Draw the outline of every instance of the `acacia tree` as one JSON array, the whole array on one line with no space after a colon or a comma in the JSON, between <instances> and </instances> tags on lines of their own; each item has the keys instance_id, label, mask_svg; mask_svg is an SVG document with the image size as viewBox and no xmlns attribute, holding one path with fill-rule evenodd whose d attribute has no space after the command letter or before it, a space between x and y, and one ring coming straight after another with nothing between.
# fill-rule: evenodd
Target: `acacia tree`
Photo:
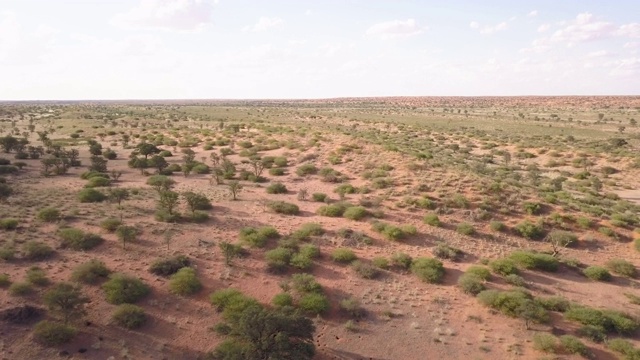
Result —
<instances>
[{"instance_id":1,"label":"acacia tree","mask_svg":"<svg viewBox=\"0 0 640 360\"><path fill-rule=\"evenodd\" d=\"M80 287L67 283L59 283L45 293L43 299L45 304L49 309L52 312L59 314L66 325L72 319L80 318L87 313L83 307L88 301L88 299L82 295Z\"/></svg>"},{"instance_id":2,"label":"acacia tree","mask_svg":"<svg viewBox=\"0 0 640 360\"><path fill-rule=\"evenodd\" d=\"M169 165L165 158L159 155L155 155L148 160L148 165L157 169L158 174L162 172L163 170L169 166Z\"/></svg>"},{"instance_id":3,"label":"acacia tree","mask_svg":"<svg viewBox=\"0 0 640 360\"><path fill-rule=\"evenodd\" d=\"M206 210L211 208L211 204L208 198L204 195L199 193L191 192L185 192L181 195L184 197L188 207L191 211L193 215L196 210Z\"/></svg>"},{"instance_id":4,"label":"acacia tree","mask_svg":"<svg viewBox=\"0 0 640 360\"><path fill-rule=\"evenodd\" d=\"M159 192L160 197L158 203L159 208L166 210L172 216L175 209L179 202L179 194L176 192L168 190L163 190Z\"/></svg>"},{"instance_id":5,"label":"acacia tree","mask_svg":"<svg viewBox=\"0 0 640 360\"><path fill-rule=\"evenodd\" d=\"M116 234L118 238L122 241L123 245L123 249L126 249L126 243L134 241L137 237L138 233L138 230L134 227L133 226L121 225L116 230Z\"/></svg>"},{"instance_id":6,"label":"acacia tree","mask_svg":"<svg viewBox=\"0 0 640 360\"><path fill-rule=\"evenodd\" d=\"M240 182L235 180L228 183L229 187L233 200L237 200L237 196L238 192L242 189L242 185L239 183Z\"/></svg>"}]
</instances>

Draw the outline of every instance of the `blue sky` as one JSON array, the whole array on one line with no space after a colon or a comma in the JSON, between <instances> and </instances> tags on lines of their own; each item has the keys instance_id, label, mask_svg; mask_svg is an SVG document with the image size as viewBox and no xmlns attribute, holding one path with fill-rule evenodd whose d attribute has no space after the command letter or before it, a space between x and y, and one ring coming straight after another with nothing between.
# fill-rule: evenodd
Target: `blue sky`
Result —
<instances>
[{"instance_id":1,"label":"blue sky","mask_svg":"<svg viewBox=\"0 0 640 360\"><path fill-rule=\"evenodd\" d=\"M358 96L531 95L640 95L640 1L523 1L311 0L88 0L84 1L48 0L1 0L0 5L0 100L70 99L307 98Z\"/></svg>"}]
</instances>

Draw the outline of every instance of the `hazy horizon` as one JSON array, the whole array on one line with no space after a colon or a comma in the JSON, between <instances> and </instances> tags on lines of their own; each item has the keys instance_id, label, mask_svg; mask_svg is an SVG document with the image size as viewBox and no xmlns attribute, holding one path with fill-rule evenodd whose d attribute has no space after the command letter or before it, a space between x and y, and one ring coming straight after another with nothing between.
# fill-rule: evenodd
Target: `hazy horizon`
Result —
<instances>
[{"instance_id":1,"label":"hazy horizon","mask_svg":"<svg viewBox=\"0 0 640 360\"><path fill-rule=\"evenodd\" d=\"M493 0L481 2L458 0L444 4L434 1L317 1L183 0L142 0L84 1L4 0L0 11L0 101L49 101L312 100L340 98L442 96L640 96L640 2L620 1L613 6L597 1L541 1L526 3Z\"/></svg>"}]
</instances>

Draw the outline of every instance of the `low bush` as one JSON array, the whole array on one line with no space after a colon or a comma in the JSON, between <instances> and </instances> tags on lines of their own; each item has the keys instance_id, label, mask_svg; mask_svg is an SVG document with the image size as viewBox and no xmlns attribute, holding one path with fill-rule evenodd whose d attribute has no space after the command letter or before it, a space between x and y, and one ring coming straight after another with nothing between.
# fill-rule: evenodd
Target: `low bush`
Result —
<instances>
[{"instance_id":1,"label":"low bush","mask_svg":"<svg viewBox=\"0 0 640 360\"><path fill-rule=\"evenodd\" d=\"M340 310L355 318L363 318L366 313L365 309L362 306L359 300L353 297L349 297L340 301L339 306Z\"/></svg>"},{"instance_id":2,"label":"low bush","mask_svg":"<svg viewBox=\"0 0 640 360\"><path fill-rule=\"evenodd\" d=\"M466 273L459 277L457 284L462 290L464 292L475 296L486 289L484 284L484 280L478 276L470 273Z\"/></svg>"},{"instance_id":3,"label":"low bush","mask_svg":"<svg viewBox=\"0 0 640 360\"><path fill-rule=\"evenodd\" d=\"M475 233L475 229L471 224L467 223L461 223L457 225L456 230L459 234L467 235L470 236L474 234Z\"/></svg>"},{"instance_id":4,"label":"low bush","mask_svg":"<svg viewBox=\"0 0 640 360\"><path fill-rule=\"evenodd\" d=\"M120 304L115 310L112 316L112 320L118 325L125 328L130 329L136 329L142 326L146 322L147 318L143 308L132 304Z\"/></svg>"},{"instance_id":5,"label":"low bush","mask_svg":"<svg viewBox=\"0 0 640 360\"><path fill-rule=\"evenodd\" d=\"M0 229L5 230L14 230L18 227L19 223L20 222L16 219L11 218L7 218L5 219L1 219L0 222Z\"/></svg>"},{"instance_id":6,"label":"low bush","mask_svg":"<svg viewBox=\"0 0 640 360\"><path fill-rule=\"evenodd\" d=\"M539 253L531 251L515 251L509 255L509 259L510 259L519 266L526 269L546 271L549 272L554 272L558 270L559 264L558 259L548 254Z\"/></svg>"},{"instance_id":7,"label":"low bush","mask_svg":"<svg viewBox=\"0 0 640 360\"><path fill-rule=\"evenodd\" d=\"M303 274L296 274L292 275L291 280L291 288L295 290L296 292L301 294L310 293L322 293L322 287L311 274Z\"/></svg>"},{"instance_id":8,"label":"low bush","mask_svg":"<svg viewBox=\"0 0 640 360\"><path fill-rule=\"evenodd\" d=\"M503 258L501 259L497 259L489 263L489 266L494 273L505 276L512 274L518 274L518 269L515 262L508 258Z\"/></svg>"},{"instance_id":9,"label":"low bush","mask_svg":"<svg viewBox=\"0 0 640 360\"><path fill-rule=\"evenodd\" d=\"M636 277L637 273L636 267L631 263L623 259L612 259L606 262L606 266L609 270L615 274L626 277L632 278Z\"/></svg>"},{"instance_id":10,"label":"low bush","mask_svg":"<svg viewBox=\"0 0 640 360\"><path fill-rule=\"evenodd\" d=\"M357 259L357 257L353 251L349 249L343 248L338 248L333 250L330 256L333 261L341 263L350 263L355 260Z\"/></svg>"},{"instance_id":11,"label":"low bush","mask_svg":"<svg viewBox=\"0 0 640 360\"><path fill-rule=\"evenodd\" d=\"M367 279L373 279L377 278L380 274L379 269L373 265L363 262L359 260L354 260L351 264L352 269L361 277Z\"/></svg>"},{"instance_id":12,"label":"low bush","mask_svg":"<svg viewBox=\"0 0 640 360\"><path fill-rule=\"evenodd\" d=\"M191 295L196 293L202 289L202 285L196 274L194 269L190 267L183 267L170 277L169 285L170 291L175 294L184 296Z\"/></svg>"},{"instance_id":13,"label":"low bush","mask_svg":"<svg viewBox=\"0 0 640 360\"><path fill-rule=\"evenodd\" d=\"M112 233L116 231L116 230L122 223L119 219L115 218L108 218L101 221L100 226L102 228L107 231Z\"/></svg>"},{"instance_id":14,"label":"low bush","mask_svg":"<svg viewBox=\"0 0 640 360\"><path fill-rule=\"evenodd\" d=\"M374 257L371 262L373 265L381 269L388 269L390 265L390 263L388 259L384 257Z\"/></svg>"},{"instance_id":15,"label":"low bush","mask_svg":"<svg viewBox=\"0 0 640 360\"><path fill-rule=\"evenodd\" d=\"M274 271L282 271L286 269L290 262L293 253L291 249L282 247L280 247L270 250L265 253L265 257L269 270Z\"/></svg>"},{"instance_id":16,"label":"low bush","mask_svg":"<svg viewBox=\"0 0 640 360\"><path fill-rule=\"evenodd\" d=\"M598 327L609 333L616 333L622 335L629 335L634 333L640 326L637 320L630 316L620 312L608 310L600 310L584 306L573 306L565 312L565 318L572 321L575 321L583 325L588 325Z\"/></svg>"},{"instance_id":17,"label":"low bush","mask_svg":"<svg viewBox=\"0 0 640 360\"><path fill-rule=\"evenodd\" d=\"M571 307L571 303L565 298L560 296L553 296L549 297L539 297L534 300L538 303L548 311L565 312Z\"/></svg>"},{"instance_id":18,"label":"low bush","mask_svg":"<svg viewBox=\"0 0 640 360\"><path fill-rule=\"evenodd\" d=\"M337 204L326 205L319 208L316 211L318 215L329 217L342 217L347 209L347 207L345 204L341 203L335 203Z\"/></svg>"},{"instance_id":19,"label":"low bush","mask_svg":"<svg viewBox=\"0 0 640 360\"><path fill-rule=\"evenodd\" d=\"M272 298L271 303L276 307L286 307L293 306L293 297L288 293L284 292L282 293L277 294Z\"/></svg>"},{"instance_id":20,"label":"low bush","mask_svg":"<svg viewBox=\"0 0 640 360\"><path fill-rule=\"evenodd\" d=\"M571 335L563 335L559 337L560 341L560 344L563 350L571 354L576 354L580 355L584 357L589 357L590 353L588 348L577 338Z\"/></svg>"},{"instance_id":21,"label":"low bush","mask_svg":"<svg viewBox=\"0 0 640 360\"><path fill-rule=\"evenodd\" d=\"M73 271L70 278L74 281L89 284L94 284L101 280L105 279L110 275L110 271L103 262L95 259L93 259L77 266Z\"/></svg>"},{"instance_id":22,"label":"low bush","mask_svg":"<svg viewBox=\"0 0 640 360\"><path fill-rule=\"evenodd\" d=\"M296 174L299 176L305 176L315 174L319 171L318 170L316 166L312 164L303 164L296 169Z\"/></svg>"},{"instance_id":23,"label":"low bush","mask_svg":"<svg viewBox=\"0 0 640 360\"><path fill-rule=\"evenodd\" d=\"M111 180L107 178L103 177L95 176L96 177L91 177L85 185L85 188L106 187L111 185Z\"/></svg>"},{"instance_id":24,"label":"low bush","mask_svg":"<svg viewBox=\"0 0 640 360\"><path fill-rule=\"evenodd\" d=\"M509 274L504 277L505 282L511 285L518 287L526 287L526 282L524 278L516 274Z\"/></svg>"},{"instance_id":25,"label":"low bush","mask_svg":"<svg viewBox=\"0 0 640 360\"><path fill-rule=\"evenodd\" d=\"M607 269L599 266L590 266L583 270L583 274L588 278L592 280L599 281L607 281L611 280L611 275Z\"/></svg>"},{"instance_id":26,"label":"low bush","mask_svg":"<svg viewBox=\"0 0 640 360\"><path fill-rule=\"evenodd\" d=\"M40 286L47 286L50 282L46 276L46 272L42 268L35 266L28 268L26 275L26 281L32 284Z\"/></svg>"},{"instance_id":27,"label":"low bush","mask_svg":"<svg viewBox=\"0 0 640 360\"><path fill-rule=\"evenodd\" d=\"M320 224L314 223L305 223L297 230L290 235L290 237L299 241L305 241L309 240L313 236L318 236L324 234L324 230Z\"/></svg>"},{"instance_id":28,"label":"low bush","mask_svg":"<svg viewBox=\"0 0 640 360\"><path fill-rule=\"evenodd\" d=\"M13 282L8 288L9 294L12 296L26 296L32 294L34 290L32 284L29 282Z\"/></svg>"},{"instance_id":29,"label":"low bush","mask_svg":"<svg viewBox=\"0 0 640 360\"><path fill-rule=\"evenodd\" d=\"M54 250L46 244L38 241L33 240L27 242L23 244L22 249L22 254L25 259L30 260L43 260L49 258L54 254Z\"/></svg>"},{"instance_id":30,"label":"low bush","mask_svg":"<svg viewBox=\"0 0 640 360\"><path fill-rule=\"evenodd\" d=\"M269 194L286 194L288 191L286 187L283 183L277 182L270 185L266 188L266 192Z\"/></svg>"},{"instance_id":31,"label":"low bush","mask_svg":"<svg viewBox=\"0 0 640 360\"><path fill-rule=\"evenodd\" d=\"M632 343L625 339L615 338L617 339L612 339L607 342L607 347L612 350L624 356L623 359L628 360L636 360L640 359L640 350L636 349Z\"/></svg>"},{"instance_id":32,"label":"low bush","mask_svg":"<svg viewBox=\"0 0 640 360\"><path fill-rule=\"evenodd\" d=\"M43 320L34 326L34 340L46 346L56 346L64 344L70 341L76 335L76 331L73 327L60 323Z\"/></svg>"},{"instance_id":33,"label":"low bush","mask_svg":"<svg viewBox=\"0 0 640 360\"><path fill-rule=\"evenodd\" d=\"M57 231L57 235L61 238L61 247L79 251L84 251L89 250L99 245L105 241L99 236L95 234L90 233L86 233L79 229L73 228L62 228Z\"/></svg>"},{"instance_id":34,"label":"low bush","mask_svg":"<svg viewBox=\"0 0 640 360\"><path fill-rule=\"evenodd\" d=\"M276 213L288 215L298 215L300 211L298 206L294 204L281 201L270 201L267 205L270 209Z\"/></svg>"},{"instance_id":35,"label":"low bush","mask_svg":"<svg viewBox=\"0 0 640 360\"><path fill-rule=\"evenodd\" d=\"M105 293L107 302L118 305L125 303L134 303L148 295L150 292L150 288L143 282L139 279L131 276L120 273L115 273L110 276L109 280L102 285L102 288Z\"/></svg>"},{"instance_id":36,"label":"low bush","mask_svg":"<svg viewBox=\"0 0 640 360\"><path fill-rule=\"evenodd\" d=\"M327 199L327 194L323 193L313 193L312 196L313 201L320 202L325 202Z\"/></svg>"},{"instance_id":37,"label":"low bush","mask_svg":"<svg viewBox=\"0 0 640 360\"><path fill-rule=\"evenodd\" d=\"M240 230L240 240L244 242L253 247L264 247L268 240L275 239L280 236L276 229L270 226L267 226L259 228L246 227Z\"/></svg>"},{"instance_id":38,"label":"low bush","mask_svg":"<svg viewBox=\"0 0 640 360\"><path fill-rule=\"evenodd\" d=\"M430 283L440 283L445 273L443 265L439 260L432 258L416 258L411 265L411 270L417 277L423 281Z\"/></svg>"},{"instance_id":39,"label":"low bush","mask_svg":"<svg viewBox=\"0 0 640 360\"><path fill-rule=\"evenodd\" d=\"M91 188L85 188L87 189L82 189L78 194L78 200L82 203L92 203L101 202L105 200L107 196L103 193L95 189Z\"/></svg>"},{"instance_id":40,"label":"low bush","mask_svg":"<svg viewBox=\"0 0 640 360\"><path fill-rule=\"evenodd\" d=\"M489 225L491 230L495 231L502 232L506 230L506 226L503 222L497 221L491 221Z\"/></svg>"},{"instance_id":41,"label":"low bush","mask_svg":"<svg viewBox=\"0 0 640 360\"><path fill-rule=\"evenodd\" d=\"M607 336L605 332L601 327L589 325L585 325L579 328L578 328L576 332L579 336L587 338L592 341L598 343L604 342L606 340Z\"/></svg>"},{"instance_id":42,"label":"low bush","mask_svg":"<svg viewBox=\"0 0 640 360\"><path fill-rule=\"evenodd\" d=\"M181 269L190 266L191 262L187 256L181 255L177 255L170 258L163 259L159 259L153 262L148 270L153 274L166 277L172 275L176 273Z\"/></svg>"},{"instance_id":43,"label":"low bush","mask_svg":"<svg viewBox=\"0 0 640 360\"><path fill-rule=\"evenodd\" d=\"M491 276L490 270L485 267L476 265L475 265L468 267L464 274L476 275L474 276L476 276L485 281L486 281L490 280Z\"/></svg>"},{"instance_id":44,"label":"low bush","mask_svg":"<svg viewBox=\"0 0 640 360\"><path fill-rule=\"evenodd\" d=\"M432 251L433 255L438 258L443 259L447 259L452 261L456 261L462 256L463 252L459 249L451 246L443 242L439 242L436 246Z\"/></svg>"},{"instance_id":45,"label":"low bush","mask_svg":"<svg viewBox=\"0 0 640 360\"><path fill-rule=\"evenodd\" d=\"M303 270L309 270L313 265L313 259L308 256L300 253L296 253L292 255L290 259L289 264L294 267Z\"/></svg>"},{"instance_id":46,"label":"low bush","mask_svg":"<svg viewBox=\"0 0 640 360\"><path fill-rule=\"evenodd\" d=\"M346 209L343 214L343 217L353 220L360 220L369 215L368 210L367 209L361 206L354 206L346 208Z\"/></svg>"},{"instance_id":47,"label":"low bush","mask_svg":"<svg viewBox=\"0 0 640 360\"><path fill-rule=\"evenodd\" d=\"M441 222L438 216L438 215L431 213L433 214L428 214L424 216L423 221L426 224L437 227L441 226Z\"/></svg>"},{"instance_id":48,"label":"low bush","mask_svg":"<svg viewBox=\"0 0 640 360\"><path fill-rule=\"evenodd\" d=\"M399 252L401 253L394 253L391 258L391 261L392 265L406 270L410 269L413 260L411 256L405 253Z\"/></svg>"},{"instance_id":49,"label":"low bush","mask_svg":"<svg viewBox=\"0 0 640 360\"><path fill-rule=\"evenodd\" d=\"M298 303L299 308L306 312L310 313L315 315L324 313L329 310L330 306L330 302L326 296L320 293L307 293L301 297Z\"/></svg>"},{"instance_id":50,"label":"low bush","mask_svg":"<svg viewBox=\"0 0 640 360\"><path fill-rule=\"evenodd\" d=\"M519 235L528 239L534 240L538 240L544 237L545 233L544 228L539 224L535 224L527 220L526 220L513 227Z\"/></svg>"},{"instance_id":51,"label":"low bush","mask_svg":"<svg viewBox=\"0 0 640 360\"><path fill-rule=\"evenodd\" d=\"M54 208L45 208L40 210L37 214L37 218L42 221L47 222L55 222L61 219L61 214L59 210Z\"/></svg>"},{"instance_id":52,"label":"low bush","mask_svg":"<svg viewBox=\"0 0 640 360\"><path fill-rule=\"evenodd\" d=\"M11 281L9 275L7 274L0 274L0 288L6 288L10 286L11 285Z\"/></svg>"},{"instance_id":53,"label":"low bush","mask_svg":"<svg viewBox=\"0 0 640 360\"><path fill-rule=\"evenodd\" d=\"M556 353L558 349L558 338L550 334L544 333L538 333L533 335L533 346L536 350L548 353Z\"/></svg>"}]
</instances>

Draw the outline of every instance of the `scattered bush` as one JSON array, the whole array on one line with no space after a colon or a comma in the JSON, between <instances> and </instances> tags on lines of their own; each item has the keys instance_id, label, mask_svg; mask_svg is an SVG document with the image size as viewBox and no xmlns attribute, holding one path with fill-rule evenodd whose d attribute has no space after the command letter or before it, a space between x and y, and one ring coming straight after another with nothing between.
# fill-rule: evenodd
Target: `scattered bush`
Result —
<instances>
[{"instance_id":1,"label":"scattered bush","mask_svg":"<svg viewBox=\"0 0 640 360\"><path fill-rule=\"evenodd\" d=\"M347 207L345 204L341 203L335 203L337 204L326 205L319 208L318 207L317 214L319 215L329 217L342 217L347 209Z\"/></svg>"},{"instance_id":2,"label":"scattered bush","mask_svg":"<svg viewBox=\"0 0 640 360\"><path fill-rule=\"evenodd\" d=\"M90 178L86 185L85 183L85 188L106 187L111 185L111 180L107 178L96 176L91 178ZM82 201L81 199L81 202L98 202L96 201ZM97 200L100 201L102 200Z\"/></svg>"},{"instance_id":3,"label":"scattered bush","mask_svg":"<svg viewBox=\"0 0 640 360\"><path fill-rule=\"evenodd\" d=\"M354 260L351 264L352 269L359 275L363 278L368 279L372 279L376 278L381 274L378 268L370 264L363 262L359 260Z\"/></svg>"},{"instance_id":4,"label":"scattered bush","mask_svg":"<svg viewBox=\"0 0 640 360\"><path fill-rule=\"evenodd\" d=\"M18 227L19 223L20 222L16 219L8 218L4 219L0 219L0 229L7 230L14 230Z\"/></svg>"},{"instance_id":5,"label":"scattered bush","mask_svg":"<svg viewBox=\"0 0 640 360\"><path fill-rule=\"evenodd\" d=\"M304 241L309 240L311 236L318 236L324 234L324 230L320 224L314 223L305 223L297 230L290 235L290 237L296 240L300 241Z\"/></svg>"},{"instance_id":6,"label":"scattered bush","mask_svg":"<svg viewBox=\"0 0 640 360\"><path fill-rule=\"evenodd\" d=\"M640 324L633 318L623 313L609 310L600 310L591 308L584 306L573 306L565 312L565 318L569 320L575 321L584 325L589 325L601 328L608 333L616 333L622 335L627 335L632 334L639 328Z\"/></svg>"},{"instance_id":7,"label":"scattered bush","mask_svg":"<svg viewBox=\"0 0 640 360\"><path fill-rule=\"evenodd\" d=\"M526 282L524 278L516 274L509 274L504 277L506 283L518 287L526 287Z\"/></svg>"},{"instance_id":8,"label":"scattered bush","mask_svg":"<svg viewBox=\"0 0 640 360\"><path fill-rule=\"evenodd\" d=\"M423 218L423 222L426 224L437 227L441 226L441 223L439 219L438 215L431 213L433 214L428 214Z\"/></svg>"},{"instance_id":9,"label":"scattered bush","mask_svg":"<svg viewBox=\"0 0 640 360\"><path fill-rule=\"evenodd\" d=\"M475 275L476 276L485 281L486 281L490 280L491 276L490 270L485 267L481 266L473 265L468 268L465 272L465 274Z\"/></svg>"},{"instance_id":10,"label":"scattered bush","mask_svg":"<svg viewBox=\"0 0 640 360\"><path fill-rule=\"evenodd\" d=\"M607 338L606 334L602 328L597 326L585 325L579 328L578 328L576 332L579 336L587 338L592 341L598 343L604 342Z\"/></svg>"},{"instance_id":11,"label":"scattered bush","mask_svg":"<svg viewBox=\"0 0 640 360\"><path fill-rule=\"evenodd\" d=\"M436 246L432 251L433 255L438 258L442 259L446 259L454 261L458 260L458 258L464 253L459 249L455 248L443 242L439 242Z\"/></svg>"},{"instance_id":12,"label":"scattered bush","mask_svg":"<svg viewBox=\"0 0 640 360\"><path fill-rule=\"evenodd\" d=\"M571 305L569 301L563 297L559 296L550 296L552 297L540 298L536 298L536 302L538 303L547 310L550 311L565 312L569 309Z\"/></svg>"},{"instance_id":13,"label":"scattered bush","mask_svg":"<svg viewBox=\"0 0 640 360\"><path fill-rule=\"evenodd\" d=\"M392 265L403 269L408 270L411 266L413 260L411 256L405 253L394 253L391 258L391 261Z\"/></svg>"},{"instance_id":14,"label":"scattered bush","mask_svg":"<svg viewBox=\"0 0 640 360\"><path fill-rule=\"evenodd\" d=\"M470 236L474 234L475 233L475 229L471 224L467 223L461 223L457 225L456 230L459 234L467 235Z\"/></svg>"},{"instance_id":15,"label":"scattered bush","mask_svg":"<svg viewBox=\"0 0 640 360\"><path fill-rule=\"evenodd\" d=\"M476 295L485 290L486 288L484 284L484 280L478 276L470 273L466 273L459 277L457 284L466 294Z\"/></svg>"},{"instance_id":16,"label":"scattered bush","mask_svg":"<svg viewBox=\"0 0 640 360\"><path fill-rule=\"evenodd\" d=\"M299 176L305 176L315 174L319 171L318 170L316 166L312 164L306 164L299 166L296 170L296 174Z\"/></svg>"},{"instance_id":17,"label":"scattered bush","mask_svg":"<svg viewBox=\"0 0 640 360\"><path fill-rule=\"evenodd\" d=\"M278 182L270 185L266 188L266 192L269 194L286 194L288 191L286 187L283 183Z\"/></svg>"},{"instance_id":18,"label":"scattered bush","mask_svg":"<svg viewBox=\"0 0 640 360\"><path fill-rule=\"evenodd\" d=\"M344 211L343 216L344 217L348 219L355 220L360 220L368 215L368 212L364 207L360 206L351 206L353 207L349 207Z\"/></svg>"},{"instance_id":19,"label":"scattered bush","mask_svg":"<svg viewBox=\"0 0 640 360\"><path fill-rule=\"evenodd\" d=\"M76 335L76 331L73 327L59 323L44 320L35 325L34 330L34 339L38 342L46 346L57 346L68 342Z\"/></svg>"},{"instance_id":20,"label":"scattered bush","mask_svg":"<svg viewBox=\"0 0 640 360\"><path fill-rule=\"evenodd\" d=\"M274 249L270 250L265 253L265 257L269 270L274 271L283 271L289 265L291 258L293 254L292 250L287 248L279 247Z\"/></svg>"},{"instance_id":21,"label":"scattered bush","mask_svg":"<svg viewBox=\"0 0 640 360\"><path fill-rule=\"evenodd\" d=\"M146 315L143 308L132 304L128 304L120 304L115 310L112 316L113 321L118 325L125 328L130 329L136 329L142 326L146 321Z\"/></svg>"},{"instance_id":22,"label":"scattered bush","mask_svg":"<svg viewBox=\"0 0 640 360\"><path fill-rule=\"evenodd\" d=\"M270 201L267 205L270 209L276 213L290 215L298 215L300 211L298 206L294 204L285 202L283 201Z\"/></svg>"},{"instance_id":23,"label":"scattered bush","mask_svg":"<svg viewBox=\"0 0 640 360\"><path fill-rule=\"evenodd\" d=\"M282 293L276 294L273 298L271 302L275 307L286 307L293 306L293 297L288 293L284 292Z\"/></svg>"},{"instance_id":24,"label":"scattered bush","mask_svg":"<svg viewBox=\"0 0 640 360\"><path fill-rule=\"evenodd\" d=\"M366 314L365 310L358 299L352 297L348 297L340 301L339 305L341 310L345 312L349 315L355 318L361 318Z\"/></svg>"},{"instance_id":25,"label":"scattered bush","mask_svg":"<svg viewBox=\"0 0 640 360\"><path fill-rule=\"evenodd\" d=\"M23 244L22 249L22 253L24 258L30 260L43 260L49 258L54 254L54 250L46 244L38 241L33 240L27 242Z\"/></svg>"},{"instance_id":26,"label":"scattered bush","mask_svg":"<svg viewBox=\"0 0 640 360\"><path fill-rule=\"evenodd\" d=\"M504 276L512 274L518 274L518 269L515 262L513 260L506 258L501 259L497 259L489 263L489 267L491 268L493 272Z\"/></svg>"},{"instance_id":27,"label":"scattered bush","mask_svg":"<svg viewBox=\"0 0 640 360\"><path fill-rule=\"evenodd\" d=\"M11 281L9 275L7 274L0 274L0 288L6 288L10 286L11 285Z\"/></svg>"},{"instance_id":28,"label":"scattered bush","mask_svg":"<svg viewBox=\"0 0 640 360\"><path fill-rule=\"evenodd\" d=\"M109 280L101 286L105 293L107 302L118 305L124 303L134 303L146 296L150 293L150 288L139 279L120 273L115 273L110 276Z\"/></svg>"},{"instance_id":29,"label":"scattered bush","mask_svg":"<svg viewBox=\"0 0 640 360\"><path fill-rule=\"evenodd\" d=\"M195 294L202 289L202 285L196 274L194 269L189 267L183 267L174 274L172 275L169 283L169 287L171 292L182 296Z\"/></svg>"},{"instance_id":30,"label":"scattered bush","mask_svg":"<svg viewBox=\"0 0 640 360\"><path fill-rule=\"evenodd\" d=\"M583 270L583 274L587 277L592 280L599 281L607 281L611 280L611 275L608 270L602 267L598 266L590 266Z\"/></svg>"},{"instance_id":31,"label":"scattered bush","mask_svg":"<svg viewBox=\"0 0 640 360\"><path fill-rule=\"evenodd\" d=\"M108 218L104 220L100 223L100 227L109 232L115 232L116 230L122 223L119 219L115 218Z\"/></svg>"},{"instance_id":32,"label":"scattered bush","mask_svg":"<svg viewBox=\"0 0 640 360\"><path fill-rule=\"evenodd\" d=\"M330 306L329 301L325 295L318 293L307 293L301 297L298 303L299 308L307 312L314 314L321 314L329 310Z\"/></svg>"},{"instance_id":33,"label":"scattered bush","mask_svg":"<svg viewBox=\"0 0 640 360\"><path fill-rule=\"evenodd\" d=\"M558 339L554 336L550 334L544 333L536 333L533 337L533 346L536 350L548 353L556 353L558 346Z\"/></svg>"},{"instance_id":34,"label":"scattered bush","mask_svg":"<svg viewBox=\"0 0 640 360\"><path fill-rule=\"evenodd\" d=\"M610 271L618 275L631 278L635 277L637 272L636 267L631 263L623 259L612 259L606 262L606 266Z\"/></svg>"},{"instance_id":35,"label":"scattered bush","mask_svg":"<svg viewBox=\"0 0 640 360\"><path fill-rule=\"evenodd\" d=\"M558 259L557 259L551 255L529 251L515 251L509 255L509 259L513 260L513 262L522 267L526 269L538 270L550 272L554 272L558 270L559 263Z\"/></svg>"},{"instance_id":36,"label":"scattered bush","mask_svg":"<svg viewBox=\"0 0 640 360\"><path fill-rule=\"evenodd\" d=\"M313 193L312 196L313 201L320 202L325 202L327 199L327 194L323 193Z\"/></svg>"},{"instance_id":37,"label":"scattered bush","mask_svg":"<svg viewBox=\"0 0 640 360\"><path fill-rule=\"evenodd\" d=\"M444 275L445 271L442 263L436 259L430 258L418 258L412 261L411 270L417 277L426 282L431 283L440 283Z\"/></svg>"},{"instance_id":38,"label":"scattered bush","mask_svg":"<svg viewBox=\"0 0 640 360\"><path fill-rule=\"evenodd\" d=\"M104 240L99 236L95 234L90 233L86 233L79 229L73 228L62 228L57 231L58 236L62 239L61 246L64 248L68 248L79 251L84 251L89 250L101 244Z\"/></svg>"},{"instance_id":39,"label":"scattered bush","mask_svg":"<svg viewBox=\"0 0 640 360\"><path fill-rule=\"evenodd\" d=\"M164 259L160 259L153 262L149 269L150 272L156 275L163 276L167 277L176 273L181 269L190 266L190 261L187 256L181 255L177 255L170 258Z\"/></svg>"},{"instance_id":40,"label":"scattered bush","mask_svg":"<svg viewBox=\"0 0 640 360\"><path fill-rule=\"evenodd\" d=\"M253 247L264 247L267 243L268 240L275 239L280 236L276 229L270 226L266 226L259 228L246 227L240 230L240 240L245 243Z\"/></svg>"},{"instance_id":41,"label":"scattered bush","mask_svg":"<svg viewBox=\"0 0 640 360\"><path fill-rule=\"evenodd\" d=\"M10 285L8 289L10 295L13 296L25 296L30 295L33 291L33 287L31 283L29 282L15 282Z\"/></svg>"},{"instance_id":42,"label":"scattered bush","mask_svg":"<svg viewBox=\"0 0 640 360\"><path fill-rule=\"evenodd\" d=\"M61 214L59 210L54 208L45 208L40 210L37 214L37 218L42 221L47 222L55 222L57 221L61 218Z\"/></svg>"},{"instance_id":43,"label":"scattered bush","mask_svg":"<svg viewBox=\"0 0 640 360\"><path fill-rule=\"evenodd\" d=\"M106 195L99 191L95 189L91 188L85 188L87 189L82 189L78 194L78 198L81 203L92 203L101 202L105 200L106 199Z\"/></svg>"},{"instance_id":44,"label":"scattered bush","mask_svg":"<svg viewBox=\"0 0 640 360\"><path fill-rule=\"evenodd\" d=\"M541 239L545 234L543 227L539 224L535 224L527 220L525 220L514 227L518 234L528 239L535 240Z\"/></svg>"},{"instance_id":45,"label":"scattered bush","mask_svg":"<svg viewBox=\"0 0 640 360\"><path fill-rule=\"evenodd\" d=\"M506 226L503 222L497 221L491 221L489 225L491 230L495 231L502 232L506 230Z\"/></svg>"},{"instance_id":46,"label":"scattered bush","mask_svg":"<svg viewBox=\"0 0 640 360\"><path fill-rule=\"evenodd\" d=\"M373 265L381 269L388 269L390 265L390 263L388 259L384 257L374 257L371 262Z\"/></svg>"},{"instance_id":47,"label":"scattered bush","mask_svg":"<svg viewBox=\"0 0 640 360\"><path fill-rule=\"evenodd\" d=\"M357 257L353 251L349 249L343 248L337 248L332 251L331 255L331 259L336 262L343 263L350 263L355 260L356 260Z\"/></svg>"},{"instance_id":48,"label":"scattered bush","mask_svg":"<svg viewBox=\"0 0 640 360\"><path fill-rule=\"evenodd\" d=\"M80 282L88 284L96 284L99 280L106 279L110 273L110 271L103 262L95 259L89 261L79 265L74 269L71 275L71 279L74 281Z\"/></svg>"},{"instance_id":49,"label":"scattered bush","mask_svg":"<svg viewBox=\"0 0 640 360\"><path fill-rule=\"evenodd\" d=\"M45 271L37 266L33 266L27 270L26 275L26 281L32 284L40 286L47 286L50 282L46 275Z\"/></svg>"}]
</instances>

